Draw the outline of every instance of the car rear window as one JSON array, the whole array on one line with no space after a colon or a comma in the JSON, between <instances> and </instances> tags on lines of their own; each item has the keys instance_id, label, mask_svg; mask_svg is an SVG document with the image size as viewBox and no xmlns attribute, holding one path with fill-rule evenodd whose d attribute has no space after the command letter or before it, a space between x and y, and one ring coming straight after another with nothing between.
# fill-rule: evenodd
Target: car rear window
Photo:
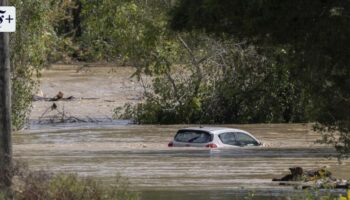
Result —
<instances>
[{"instance_id":1,"label":"car rear window","mask_svg":"<svg viewBox=\"0 0 350 200\"><path fill-rule=\"evenodd\" d=\"M212 135L208 133L203 131L187 130L179 130L175 137L175 141L179 142L194 143L207 143L212 141L213 139Z\"/></svg>"}]
</instances>

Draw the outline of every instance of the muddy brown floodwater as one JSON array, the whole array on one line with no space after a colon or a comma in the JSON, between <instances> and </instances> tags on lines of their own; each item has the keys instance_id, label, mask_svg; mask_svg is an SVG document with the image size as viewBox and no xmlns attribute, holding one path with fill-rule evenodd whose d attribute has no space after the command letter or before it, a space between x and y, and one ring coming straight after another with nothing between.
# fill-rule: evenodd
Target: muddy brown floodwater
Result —
<instances>
[{"instance_id":1,"label":"muddy brown floodwater","mask_svg":"<svg viewBox=\"0 0 350 200\"><path fill-rule=\"evenodd\" d=\"M109 184L118 173L129 178L134 190L141 191L141 198L145 200L164 199L170 200L189 199L193 200L206 199L233 199L252 194L256 196L282 198L288 195L301 192L287 186L282 187L270 180L274 177L279 177L288 172L288 168L294 166L300 166L306 169L311 169L327 166L333 173L335 177L350 179L350 161L346 160L339 164L332 148L314 143L320 136L311 130L313 125L307 124L264 124L242 125L225 125L225 127L241 128L250 132L263 142L269 144L269 147L258 147L223 149L180 148L168 148L167 145L179 128L187 127L191 125L171 125L167 126L155 125L129 125L127 121L114 121L110 120L113 108L122 105L127 102L139 102L143 88L130 77L134 71L130 68L117 68L103 67L87 68L77 73L78 66L55 66L49 70L45 70L42 75L40 88L44 96L51 97L61 90L67 96L75 96L77 100L68 102L57 102L59 107L64 107L66 112L80 118L86 117L100 119L98 123L45 124L39 123L39 119L43 112L50 106L51 102L38 101L34 103L29 125L27 129L15 134L13 138L15 158L28 162L30 168L34 170L44 169L53 172L72 172L84 176L91 176L99 178ZM92 99L79 99L85 97Z\"/></svg>"},{"instance_id":2,"label":"muddy brown floodwater","mask_svg":"<svg viewBox=\"0 0 350 200\"><path fill-rule=\"evenodd\" d=\"M44 169L54 172L73 172L85 176L97 177L107 182L112 181L114 176L118 173L128 178L135 189L143 192L143 199L197 199L230 199L239 192L246 191L253 191L271 195L280 192L293 192L292 188L279 186L270 180L274 177L278 177L288 172L288 168L292 166L300 166L306 169L311 169L328 166L333 173L335 177L350 179L349 161L345 161L339 166L333 149L313 143L320 136L310 130L311 125L293 124L276 124L268 125L264 124L246 125L224 125L228 127L237 127L251 132L264 142L268 143L271 147L258 147L223 149L180 148L168 148L167 144L172 138L177 129L188 126L184 125L163 126L157 125L147 126L125 125L98 125L94 128L87 127L83 125L54 127L45 126L41 127L36 126L31 130L24 131L14 136L14 151L15 157L27 161L31 169Z\"/></svg>"}]
</instances>

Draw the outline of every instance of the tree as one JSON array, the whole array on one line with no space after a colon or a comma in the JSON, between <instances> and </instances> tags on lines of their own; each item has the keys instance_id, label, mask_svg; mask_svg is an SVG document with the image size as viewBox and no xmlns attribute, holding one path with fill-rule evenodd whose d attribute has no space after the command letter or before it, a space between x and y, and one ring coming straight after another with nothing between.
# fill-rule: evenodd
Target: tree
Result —
<instances>
[{"instance_id":1,"label":"tree","mask_svg":"<svg viewBox=\"0 0 350 200\"><path fill-rule=\"evenodd\" d=\"M12 153L11 144L11 99L10 72L9 37L9 33L0 33L0 189L6 188L11 185L11 178L10 174ZM7 6L7 0L0 0L0 6Z\"/></svg>"},{"instance_id":2,"label":"tree","mask_svg":"<svg viewBox=\"0 0 350 200\"><path fill-rule=\"evenodd\" d=\"M164 25L167 21L164 13L171 4L170 0L158 1L160 0L141 0L137 1L125 0L111 0L101 1L81 0L81 25L82 33L78 40L80 41L81 59L91 61L98 61L102 60L113 61L122 61L138 68L149 56L154 47L164 34Z\"/></svg>"},{"instance_id":3,"label":"tree","mask_svg":"<svg viewBox=\"0 0 350 200\"><path fill-rule=\"evenodd\" d=\"M40 76L40 71L44 66L48 64L48 59L54 57L58 57L61 44L66 42L65 38L59 37L56 33L55 27L61 19L65 19L65 14L64 10L69 6L69 0L58 1L52 0L33 0L29 1L25 0L11 0L10 4L16 7L17 23L16 32L12 34L10 39L11 53L10 51L11 61L12 99L12 124L14 129L21 129L24 125L31 108L32 96L37 91L38 81L37 77Z\"/></svg>"},{"instance_id":4,"label":"tree","mask_svg":"<svg viewBox=\"0 0 350 200\"><path fill-rule=\"evenodd\" d=\"M350 23L350 2L342 0L311 0L307 1L299 0L290 1L270 0L252 0L248 1L242 0L181 0L173 11L171 23L172 28L176 30L184 30L203 29L208 32L220 35L230 35L237 38L244 39L260 47L261 51L273 48L283 49L294 67L295 77L301 81L311 97L312 109L310 113L319 125L315 127L324 133L324 142L333 143L342 156L349 156L350 150L350 44Z\"/></svg>"}]
</instances>

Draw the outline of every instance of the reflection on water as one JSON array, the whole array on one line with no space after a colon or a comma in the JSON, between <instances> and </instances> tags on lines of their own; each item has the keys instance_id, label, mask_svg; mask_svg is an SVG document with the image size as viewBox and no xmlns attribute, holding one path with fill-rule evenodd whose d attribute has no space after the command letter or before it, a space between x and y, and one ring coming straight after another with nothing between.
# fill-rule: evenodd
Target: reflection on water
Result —
<instances>
[{"instance_id":1,"label":"reflection on water","mask_svg":"<svg viewBox=\"0 0 350 200\"><path fill-rule=\"evenodd\" d=\"M274 196L281 199L281 193L295 193L292 187L283 187L270 180L274 177L279 177L283 174L288 173L288 168L292 166L300 166L306 169L328 166L335 176L350 179L349 160L339 166L334 149L313 143L320 136L310 130L312 126L299 124L251 125L224 125L244 129L254 134L257 138L270 145L270 147L258 147L223 149L182 148L168 148L167 144L173 137L177 129L187 127L183 125L163 126L156 125L144 126L129 125L118 122L120 124L102 124L94 126L90 124L84 124L65 126L64 124L55 127L37 124L33 127L14 136L14 156L28 161L31 169L45 169L55 172L73 172L83 175L98 177L107 182L112 181L114 175L118 173L128 177L135 189L142 191L142 199L235 199L232 197L246 196L251 191L262 196Z\"/></svg>"}]
</instances>

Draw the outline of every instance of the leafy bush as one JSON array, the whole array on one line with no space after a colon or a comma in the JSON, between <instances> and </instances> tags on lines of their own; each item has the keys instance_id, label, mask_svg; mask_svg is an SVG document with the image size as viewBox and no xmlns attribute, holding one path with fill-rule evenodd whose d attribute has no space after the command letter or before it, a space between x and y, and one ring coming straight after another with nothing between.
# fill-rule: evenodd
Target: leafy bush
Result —
<instances>
[{"instance_id":1,"label":"leafy bush","mask_svg":"<svg viewBox=\"0 0 350 200\"><path fill-rule=\"evenodd\" d=\"M253 46L238 43L232 39L220 40L197 33L190 34L180 34L158 44L154 53L154 57L149 58L152 64L148 68L151 72L153 80L150 91L146 89L144 102L133 106L128 104L115 110L115 118L133 119L138 123L221 123L293 122L307 121L307 97L299 83L293 79L292 67L287 65L277 66L276 59L285 59L283 51L273 52L274 59L268 59L260 54Z\"/></svg>"},{"instance_id":2,"label":"leafy bush","mask_svg":"<svg viewBox=\"0 0 350 200\"><path fill-rule=\"evenodd\" d=\"M0 192L0 200L8 198L9 193L14 199L23 200L52 199L67 200L89 199L94 200L108 200L112 199L119 200L139 200L138 193L130 190L130 185L127 179L117 175L114 182L108 185L96 179L87 177L80 177L75 174L63 174L65 173L55 174L49 173L45 171L30 171L25 164L16 161L12 171L13 175L13 184L11 193Z\"/></svg>"},{"instance_id":3,"label":"leafy bush","mask_svg":"<svg viewBox=\"0 0 350 200\"><path fill-rule=\"evenodd\" d=\"M15 191L14 195L16 199L30 200L43 199L51 199L74 200L80 199L103 200L115 199L118 200L134 200L138 199L138 193L129 191L129 185L126 179L125 179L117 175L114 185L108 186L101 182L91 178L81 178L74 174L59 174L53 175L40 171L38 172L33 172L24 178L24 184Z\"/></svg>"}]
</instances>

